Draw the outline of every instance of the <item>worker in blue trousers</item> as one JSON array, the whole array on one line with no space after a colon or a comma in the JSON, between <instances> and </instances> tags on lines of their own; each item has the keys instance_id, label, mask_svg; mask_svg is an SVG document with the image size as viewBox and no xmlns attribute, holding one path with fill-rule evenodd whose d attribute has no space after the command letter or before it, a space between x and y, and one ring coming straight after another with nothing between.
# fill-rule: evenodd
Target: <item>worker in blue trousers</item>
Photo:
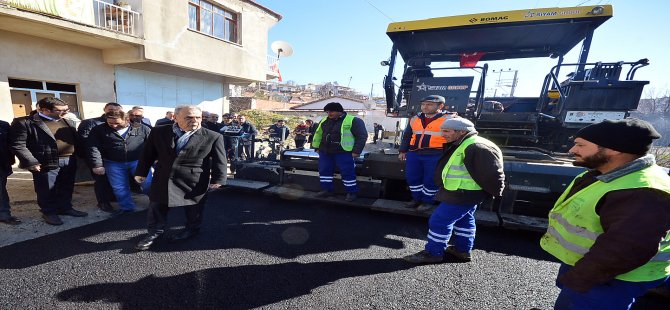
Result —
<instances>
[{"instance_id":1,"label":"worker in blue trousers","mask_svg":"<svg viewBox=\"0 0 670 310\"><path fill-rule=\"evenodd\" d=\"M366 142L368 134L364 122L360 119L345 112L341 104L337 102L330 102L323 108L328 115L320 121L313 138L312 147L319 155L318 164L321 190L315 197L326 198L334 195L334 177L335 167L339 169L344 187L347 193L345 200L350 202L355 200L359 191L356 180L354 159L361 155Z\"/></svg>"},{"instance_id":2,"label":"worker in blue trousers","mask_svg":"<svg viewBox=\"0 0 670 310\"><path fill-rule=\"evenodd\" d=\"M440 127L445 120L454 117L450 114L442 113L446 98L436 95L431 95L421 99L421 114L412 117L404 131L399 149L398 160L406 162L406 179L413 199L404 206L410 208L428 208L432 205L434 196L439 191L433 180L433 175L442 152L442 148L446 141L442 135Z\"/></svg>"},{"instance_id":3,"label":"worker in blue trousers","mask_svg":"<svg viewBox=\"0 0 670 310\"><path fill-rule=\"evenodd\" d=\"M442 135L446 141L443 153L439 160L433 178L440 189L434 198L441 202L429 218L429 229L425 249L415 254L409 255L403 258L407 262L419 264L436 263L442 262L446 254L460 261L467 262L472 261L471 253L476 233L476 229L474 213L478 205L488 199L501 196L504 188L503 158L501 150L492 142L482 137L478 136L473 123L465 118L456 117L445 120L441 126ZM454 246L447 246L450 239Z\"/></svg>"}]
</instances>

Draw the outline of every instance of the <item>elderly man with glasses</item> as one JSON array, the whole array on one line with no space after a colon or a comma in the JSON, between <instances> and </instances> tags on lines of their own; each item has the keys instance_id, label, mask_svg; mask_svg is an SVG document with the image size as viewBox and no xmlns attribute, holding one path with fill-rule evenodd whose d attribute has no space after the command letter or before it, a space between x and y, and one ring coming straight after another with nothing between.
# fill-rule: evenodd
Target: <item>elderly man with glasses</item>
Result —
<instances>
[{"instance_id":1,"label":"elderly man with glasses","mask_svg":"<svg viewBox=\"0 0 670 310\"><path fill-rule=\"evenodd\" d=\"M11 128L11 148L20 161L19 167L29 170L33 175L33 180L38 203L46 223L52 225L64 224L58 215L65 215L77 217L87 216L86 212L75 210L72 205L72 198L77 164L75 154L78 144L78 138L75 126L73 122L62 117L69 111L67 103L53 97L48 97L37 101L37 110L26 116L14 119Z\"/></svg>"}]
</instances>

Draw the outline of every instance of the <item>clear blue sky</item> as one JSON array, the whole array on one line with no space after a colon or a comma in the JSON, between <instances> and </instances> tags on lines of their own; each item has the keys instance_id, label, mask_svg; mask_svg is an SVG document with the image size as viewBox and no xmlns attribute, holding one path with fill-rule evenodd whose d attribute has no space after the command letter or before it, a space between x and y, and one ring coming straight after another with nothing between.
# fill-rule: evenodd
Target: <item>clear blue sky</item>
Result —
<instances>
[{"instance_id":1,"label":"clear blue sky","mask_svg":"<svg viewBox=\"0 0 670 310\"><path fill-rule=\"evenodd\" d=\"M350 0L330 1L296 0L256 0L261 4L281 14L284 18L269 31L269 42L280 40L288 42L295 48L293 56L281 59L280 68L284 81L292 80L299 84L331 82L337 81L341 85L349 85L365 94L369 93L374 83L374 96L382 96L381 82L388 69L379 65L380 61L389 59L392 44L385 32L389 23L446 16L547 7L565 7L581 5L612 4L615 15L596 30L588 60L594 62L635 61L642 58L649 58L651 65L637 71L636 79L650 80L651 84L646 87L642 97L670 93L670 25L670 1L664 0L633 1L629 0L520 0L509 1L495 0L460 1L446 0ZM542 79L554 64L556 60L542 59L527 59L502 62L489 62L489 69L510 69L519 71L518 87L515 96L538 96ZM577 62L579 44L566 58L565 62ZM502 87L499 92L510 91ZM396 77L402 72L397 70Z\"/></svg>"}]
</instances>

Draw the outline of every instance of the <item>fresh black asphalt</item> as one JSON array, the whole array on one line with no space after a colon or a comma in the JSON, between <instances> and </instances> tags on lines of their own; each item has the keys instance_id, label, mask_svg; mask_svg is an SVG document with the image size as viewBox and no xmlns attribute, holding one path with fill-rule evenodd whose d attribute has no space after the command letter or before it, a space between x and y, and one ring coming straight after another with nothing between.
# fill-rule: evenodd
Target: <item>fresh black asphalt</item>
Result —
<instances>
[{"instance_id":1,"label":"fresh black asphalt","mask_svg":"<svg viewBox=\"0 0 670 310\"><path fill-rule=\"evenodd\" d=\"M202 233L194 239L176 244L163 241L147 252L137 252L132 248L145 232L146 212L130 214L40 238L0 248L0 309L319 309L550 309L558 292L553 280L559 266L538 245L539 233L479 227L472 263L447 262L435 265L419 266L409 265L398 258L422 249L427 229L425 219L299 200L285 200L255 192L237 192L226 189L212 192L206 206ZM645 297L637 309L669 309L670 303ZM182 210L176 209L170 211L170 222L177 228L183 221Z\"/></svg>"}]
</instances>

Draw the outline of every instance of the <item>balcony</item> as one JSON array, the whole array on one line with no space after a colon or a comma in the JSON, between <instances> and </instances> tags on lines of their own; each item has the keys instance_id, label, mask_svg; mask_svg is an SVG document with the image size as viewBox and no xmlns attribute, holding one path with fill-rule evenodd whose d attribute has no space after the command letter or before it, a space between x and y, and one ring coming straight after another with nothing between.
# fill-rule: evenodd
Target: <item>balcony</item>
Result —
<instances>
[{"instance_id":1,"label":"balcony","mask_svg":"<svg viewBox=\"0 0 670 310\"><path fill-rule=\"evenodd\" d=\"M114 49L136 48L143 45L142 34L142 23L140 14L136 12L98 0L77 0L57 2L57 6L30 6L38 2L0 0L0 31L7 31L62 42L75 44L103 50Z\"/></svg>"},{"instance_id":2,"label":"balcony","mask_svg":"<svg viewBox=\"0 0 670 310\"><path fill-rule=\"evenodd\" d=\"M99 0L93 0L93 8L95 23L96 26L106 29L133 36L138 36L139 30L140 13L132 11L129 5L122 7Z\"/></svg>"}]
</instances>

